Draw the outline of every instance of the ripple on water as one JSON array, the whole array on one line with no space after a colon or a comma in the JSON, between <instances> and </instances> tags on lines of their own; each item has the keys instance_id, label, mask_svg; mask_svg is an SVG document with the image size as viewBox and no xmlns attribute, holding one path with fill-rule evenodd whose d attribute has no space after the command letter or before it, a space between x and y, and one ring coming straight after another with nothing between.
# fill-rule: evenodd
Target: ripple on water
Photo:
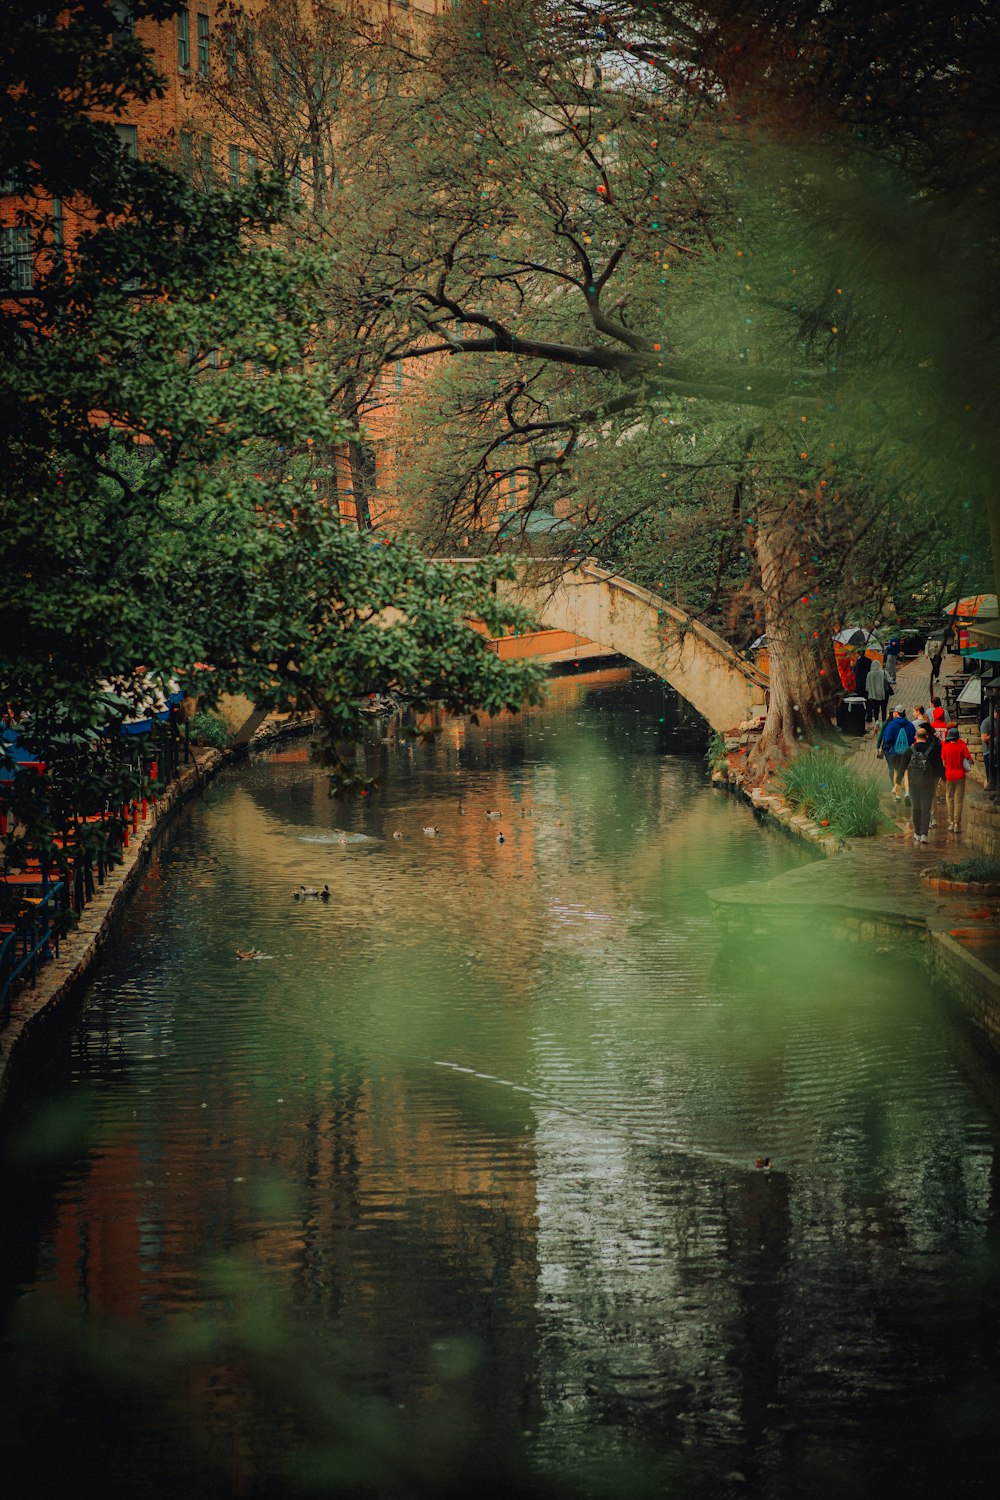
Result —
<instances>
[{"instance_id":1,"label":"ripple on water","mask_svg":"<svg viewBox=\"0 0 1000 1500\"><path fill-rule=\"evenodd\" d=\"M480 1351L489 1378L465 1391L492 1431L532 1425L539 1458L569 1465L641 1449L688 1493L730 1494L726 1473L749 1472L760 1496L807 1493L834 1500L809 1455L834 1441L865 1460L851 1475L856 1495L876 1500L893 1462L917 1494L932 1499L929 1439L948 1415L947 1389L976 1391L977 1369L1000 1378L992 1328L1000 1306L982 1267L995 1229L996 1125L924 973L908 961L837 942L818 920L762 938L721 933L705 893L717 886L764 878L806 857L707 786L701 763L657 752L659 694L620 699L565 683L539 715L444 731L434 744L375 749L382 790L367 806L331 803L322 771L266 757L222 781L177 827L88 993L74 1038L69 1089L93 1088L97 1127L85 1157L61 1179L35 1242L18 1263L125 1318L212 1307L219 1258L238 1257L258 1295L276 1291L301 1313L322 1350L343 1339L359 1349L372 1387L429 1416L444 1409L434 1351L454 1335ZM213 1400L235 1451L256 1441L222 1375ZM905 1402L916 1402L923 1421L909 1447L899 1439ZM330 903L292 901L294 887L327 883ZM948 1494L975 1493L959 1459ZM267 961L238 961L235 949L254 947Z\"/></svg>"}]
</instances>

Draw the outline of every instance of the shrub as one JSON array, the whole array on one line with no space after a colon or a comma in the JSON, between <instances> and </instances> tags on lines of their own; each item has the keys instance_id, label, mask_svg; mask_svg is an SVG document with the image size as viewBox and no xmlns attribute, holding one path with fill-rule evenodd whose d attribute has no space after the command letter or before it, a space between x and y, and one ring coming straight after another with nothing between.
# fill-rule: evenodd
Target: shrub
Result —
<instances>
[{"instance_id":1,"label":"shrub","mask_svg":"<svg viewBox=\"0 0 1000 1500\"><path fill-rule=\"evenodd\" d=\"M971 881L985 883L1000 882L1000 861L983 856L970 857L954 862L942 862L932 867L928 873L936 878L966 882Z\"/></svg>"},{"instance_id":2,"label":"shrub","mask_svg":"<svg viewBox=\"0 0 1000 1500\"><path fill-rule=\"evenodd\" d=\"M724 737L717 732L713 732L706 750L706 760L711 770L724 770L727 765L727 755Z\"/></svg>"},{"instance_id":3,"label":"shrub","mask_svg":"<svg viewBox=\"0 0 1000 1500\"><path fill-rule=\"evenodd\" d=\"M189 725L190 737L192 741L219 750L224 750L230 745L232 737L228 728L223 719L217 714L210 711L202 710L197 712L191 717Z\"/></svg>"},{"instance_id":4,"label":"shrub","mask_svg":"<svg viewBox=\"0 0 1000 1500\"><path fill-rule=\"evenodd\" d=\"M832 750L817 750L800 756L777 775L777 783L789 802L812 819L826 825L843 837L872 837L892 824L881 808L881 784L872 778L861 776Z\"/></svg>"}]
</instances>

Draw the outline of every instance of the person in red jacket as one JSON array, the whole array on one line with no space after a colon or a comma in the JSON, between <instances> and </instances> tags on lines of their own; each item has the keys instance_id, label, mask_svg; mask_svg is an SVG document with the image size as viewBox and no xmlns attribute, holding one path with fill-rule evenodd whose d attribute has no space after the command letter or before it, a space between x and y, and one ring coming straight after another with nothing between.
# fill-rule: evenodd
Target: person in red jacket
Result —
<instances>
[{"instance_id":1,"label":"person in red jacket","mask_svg":"<svg viewBox=\"0 0 1000 1500\"><path fill-rule=\"evenodd\" d=\"M945 776L945 793L948 816L948 832L960 832L961 817L964 800L967 771L971 769L971 755L968 747L956 727L947 730L942 750Z\"/></svg>"},{"instance_id":2,"label":"person in red jacket","mask_svg":"<svg viewBox=\"0 0 1000 1500\"><path fill-rule=\"evenodd\" d=\"M935 697L931 699L932 709L931 722L935 730L943 728L947 725L947 717L946 712L939 697Z\"/></svg>"}]
</instances>

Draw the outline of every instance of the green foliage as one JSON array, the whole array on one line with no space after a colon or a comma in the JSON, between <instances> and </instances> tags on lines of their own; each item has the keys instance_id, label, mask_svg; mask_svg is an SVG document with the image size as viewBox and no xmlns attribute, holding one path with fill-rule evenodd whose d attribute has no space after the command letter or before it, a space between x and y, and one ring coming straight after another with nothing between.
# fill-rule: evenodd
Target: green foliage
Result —
<instances>
[{"instance_id":1,"label":"green foliage","mask_svg":"<svg viewBox=\"0 0 1000 1500\"><path fill-rule=\"evenodd\" d=\"M940 862L932 866L929 873L936 877L954 881L989 883L1000 883L1000 861L983 856L973 856L961 860L949 862Z\"/></svg>"},{"instance_id":2,"label":"green foliage","mask_svg":"<svg viewBox=\"0 0 1000 1500\"><path fill-rule=\"evenodd\" d=\"M272 231L288 212L287 194L277 178L232 191L200 191L159 162L127 158L110 125L86 113L115 99L149 98L158 88L141 47L108 48L113 11L96 0L80 0L63 18L19 6L0 43L18 106L0 125L0 159L38 162L27 213L41 248L34 287L4 302L0 325L0 429L6 470L0 509L0 699L18 719L21 737L49 767L44 778L17 776L14 809L44 847L71 807L119 802L139 788L142 773L117 746L117 727L139 707L145 671L199 694L244 693L263 708L315 708L331 764L361 726L357 700L373 690L458 710L514 708L539 691L540 671L534 663L501 663L467 621L480 618L497 632L528 625L526 613L497 604L491 564L462 572L429 563L404 537L385 545L346 529L316 483L328 472L331 449L356 431L330 408L338 377L314 345L323 264ZM92 222L68 257L54 252L51 193L93 202ZM54 49L81 89L53 93L49 76ZM105 62L114 58L113 95L105 89Z\"/></svg>"},{"instance_id":3,"label":"green foliage","mask_svg":"<svg viewBox=\"0 0 1000 1500\"><path fill-rule=\"evenodd\" d=\"M859 775L835 751L824 749L801 754L781 771L776 778L778 786L794 807L843 837L866 837L875 835L892 825L881 809L881 788L876 780Z\"/></svg>"},{"instance_id":4,"label":"green foliage","mask_svg":"<svg viewBox=\"0 0 1000 1500\"><path fill-rule=\"evenodd\" d=\"M225 750L232 743L232 736L225 722L219 715L210 711L200 710L189 719L189 730L191 742L219 750Z\"/></svg>"},{"instance_id":5,"label":"green foliage","mask_svg":"<svg viewBox=\"0 0 1000 1500\"><path fill-rule=\"evenodd\" d=\"M727 755L724 737L714 731L707 746L705 758L711 770L724 770L727 764Z\"/></svg>"}]
</instances>

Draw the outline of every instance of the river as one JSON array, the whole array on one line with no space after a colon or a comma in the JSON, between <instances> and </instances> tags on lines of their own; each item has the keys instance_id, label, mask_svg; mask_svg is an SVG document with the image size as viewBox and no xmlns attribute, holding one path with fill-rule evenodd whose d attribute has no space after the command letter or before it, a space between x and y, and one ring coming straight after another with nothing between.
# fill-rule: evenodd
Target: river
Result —
<instances>
[{"instance_id":1,"label":"river","mask_svg":"<svg viewBox=\"0 0 1000 1500\"><path fill-rule=\"evenodd\" d=\"M944 996L910 955L848 945L827 930L820 910L803 929L724 936L706 894L714 887L763 878L811 857L709 784L701 757L678 752L658 684L615 671L555 680L545 708L480 724L450 721L431 742L394 739L368 748L380 790L350 805L332 801L303 743L288 742L221 777L179 817L80 1003L14 1101L3 1177L0 1291L5 1327L0 1429L10 1494L97 1487L103 1496L480 1495L846 1497L970 1497L992 1492L999 1452L998 1091ZM292 899L298 885L329 886L330 901Z\"/></svg>"}]
</instances>

